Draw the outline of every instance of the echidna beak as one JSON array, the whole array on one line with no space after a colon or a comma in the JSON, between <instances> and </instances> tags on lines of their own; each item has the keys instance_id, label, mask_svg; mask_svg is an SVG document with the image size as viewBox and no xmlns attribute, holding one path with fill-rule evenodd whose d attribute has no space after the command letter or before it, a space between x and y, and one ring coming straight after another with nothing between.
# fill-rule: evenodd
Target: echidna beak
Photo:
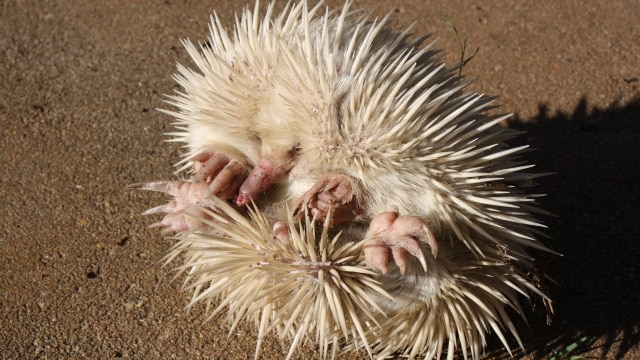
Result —
<instances>
[{"instance_id":1,"label":"echidna beak","mask_svg":"<svg viewBox=\"0 0 640 360\"><path fill-rule=\"evenodd\" d=\"M257 199L257 197L268 189L272 183L274 178L274 168L271 162L265 159L261 159L257 165L252 170L241 186L235 200L236 205L240 206L244 206L248 204L253 200Z\"/></svg>"}]
</instances>

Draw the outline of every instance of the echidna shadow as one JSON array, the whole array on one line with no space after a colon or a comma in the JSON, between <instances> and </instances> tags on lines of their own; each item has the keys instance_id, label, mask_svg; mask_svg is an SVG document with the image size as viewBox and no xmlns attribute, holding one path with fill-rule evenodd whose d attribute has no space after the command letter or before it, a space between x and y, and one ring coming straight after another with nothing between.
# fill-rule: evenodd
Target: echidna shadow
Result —
<instances>
[{"instance_id":1,"label":"echidna shadow","mask_svg":"<svg viewBox=\"0 0 640 360\"><path fill-rule=\"evenodd\" d=\"M552 105L540 104L538 114L528 119L515 116L509 122L509 127L527 132L524 136L513 140L515 147L520 142L530 144L536 149L527 155L540 171L555 171L554 175L540 179L538 187L547 197L541 200L546 209L558 216L548 218L550 240L547 244L564 255L561 261L543 254L539 258L543 267L558 284L549 286L550 297L555 301L555 315L550 326L546 325L540 312L528 313L529 325L519 324L527 355L533 359L546 359L569 348L576 348L569 354L587 356L595 350L602 358L625 359L633 348L640 343L640 311L636 305L640 299L640 284L636 259L639 252L640 186L640 96L625 104L615 102L604 108L592 107L583 97L571 113L555 112ZM498 344L490 342L487 351L487 358L504 359L512 358Z\"/></svg>"}]
</instances>

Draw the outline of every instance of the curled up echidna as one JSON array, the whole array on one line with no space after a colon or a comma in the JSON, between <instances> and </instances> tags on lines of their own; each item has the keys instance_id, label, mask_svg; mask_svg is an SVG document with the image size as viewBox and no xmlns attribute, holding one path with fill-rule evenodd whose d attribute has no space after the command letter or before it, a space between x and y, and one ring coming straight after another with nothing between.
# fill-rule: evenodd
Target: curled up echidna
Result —
<instances>
[{"instance_id":1,"label":"curled up echidna","mask_svg":"<svg viewBox=\"0 0 640 360\"><path fill-rule=\"evenodd\" d=\"M177 111L162 110L178 120L171 140L184 143L187 150L177 172L190 174L188 180L141 183L143 189L165 192L175 198L169 203L149 210L145 213L167 213L156 225L177 233L178 241L168 259L183 257L187 283L194 293L191 305L203 302L215 307L214 315L225 309L233 326L244 319L256 321L261 338L270 331L291 342L290 358L300 341L315 341L325 356L339 351L365 349L373 359L401 355L452 359L456 351L475 359L481 356L487 334L496 335L508 350L508 336L522 345L507 309L521 314L520 297L540 296L547 304L549 300L530 277L536 267L526 248L549 251L536 238L544 225L533 216L544 213L524 190L537 175L525 172L532 167L519 157L526 147L509 148L504 142L516 134L500 125L508 116L490 114L495 99L466 90L469 83L455 74L460 65L446 67L431 45L390 28L388 18L370 20L347 3L340 12L327 10L320 4L310 8L305 1L289 5L277 16L271 3L263 17L246 9L230 34L216 17L212 18L208 42L199 45L183 42L197 69L179 66L175 79L184 88L170 99Z\"/></svg>"}]
</instances>

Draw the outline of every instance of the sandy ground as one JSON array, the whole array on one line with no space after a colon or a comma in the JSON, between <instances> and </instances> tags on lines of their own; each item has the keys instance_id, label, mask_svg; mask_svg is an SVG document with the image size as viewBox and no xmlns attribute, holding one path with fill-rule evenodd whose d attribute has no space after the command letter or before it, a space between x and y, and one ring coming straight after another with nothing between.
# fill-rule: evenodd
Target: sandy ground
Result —
<instances>
[{"instance_id":1,"label":"sandy ground","mask_svg":"<svg viewBox=\"0 0 640 360\"><path fill-rule=\"evenodd\" d=\"M139 216L140 212L165 200L162 196L124 189L127 184L154 179L169 179L180 148L163 142L163 133L170 130L171 119L155 110L176 87L171 78L176 61L187 62L180 38L204 39L209 15L215 9L227 24L244 4L227 1L0 1L0 200L0 359L96 359L119 358L152 359L252 359L255 332L245 326L227 336L226 323L214 320L202 325L205 309L183 310L189 298L172 279L171 267L161 268L161 259L173 242L147 227L153 220ZM468 35L470 52L479 46L479 53L464 70L467 75L479 78L473 87L484 93L501 95L502 110L516 114L510 126L528 131L519 141L538 148L530 154L540 171L558 174L542 179L539 190L548 194L542 206L559 216L546 218L551 238L545 242L565 257L544 257L548 272L558 283L549 287L557 309L553 324L547 325L541 308L528 313L529 325L519 324L527 351L516 351L515 358L550 359L559 351L578 345L571 354L590 359L640 359L640 283L638 259L640 244L640 1L595 1L396 1L355 1L357 6L371 6L379 16L393 9L399 27L415 23L415 33L435 33L450 63L459 57L456 39L441 17L449 18ZM276 341L267 341L264 359L282 359L285 353ZM509 358L494 342L487 349L487 358ZM301 348L300 358L318 357L313 347Z\"/></svg>"}]
</instances>

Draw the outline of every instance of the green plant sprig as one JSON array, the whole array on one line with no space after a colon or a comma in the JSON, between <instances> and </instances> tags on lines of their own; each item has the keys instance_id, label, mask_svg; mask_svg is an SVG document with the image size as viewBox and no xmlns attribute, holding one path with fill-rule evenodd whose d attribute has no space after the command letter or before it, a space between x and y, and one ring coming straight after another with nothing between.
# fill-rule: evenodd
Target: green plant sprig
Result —
<instances>
[{"instance_id":1,"label":"green plant sprig","mask_svg":"<svg viewBox=\"0 0 640 360\"><path fill-rule=\"evenodd\" d=\"M469 61L475 57L479 50L479 46L472 55L467 58L465 58L466 49L467 45L467 38L466 33L460 34L457 28L453 22L446 18L443 18L444 21L454 32L459 44L461 52L460 60L459 75L460 77L462 74L462 69Z\"/></svg>"}]
</instances>

